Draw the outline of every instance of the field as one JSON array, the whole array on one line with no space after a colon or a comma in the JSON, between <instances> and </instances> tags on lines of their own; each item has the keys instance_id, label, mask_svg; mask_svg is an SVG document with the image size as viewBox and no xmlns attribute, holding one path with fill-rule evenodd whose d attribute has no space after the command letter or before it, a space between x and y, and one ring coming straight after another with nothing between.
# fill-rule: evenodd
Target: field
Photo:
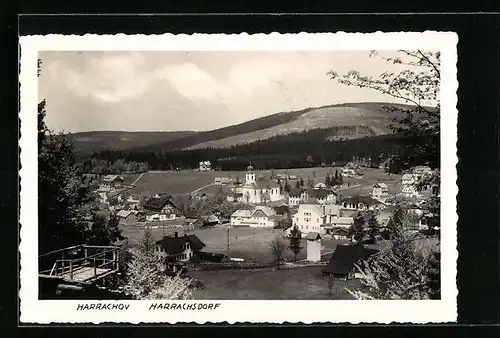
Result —
<instances>
[{"instance_id":1,"label":"field","mask_svg":"<svg viewBox=\"0 0 500 338\"><path fill-rule=\"evenodd\" d=\"M188 274L204 283L205 289L193 291L193 299L215 299L219 300L228 299L236 300L289 299L354 299L344 288L357 288L359 284L358 280L341 281L335 279L331 297L329 295L328 282L321 274L321 266L307 267L277 270L270 268L256 270L236 270L202 271L191 272Z\"/></svg>"},{"instance_id":2,"label":"field","mask_svg":"<svg viewBox=\"0 0 500 338\"><path fill-rule=\"evenodd\" d=\"M206 244L205 251L222 253L233 258L242 258L248 262L254 261L267 263L274 261L269 250L270 244L273 239L281 234L281 230L277 229L251 228L236 228L216 227L217 228L198 229L191 231L186 231L187 234L195 234ZM128 238L131 243L135 242L141 238L143 231L143 227L125 227L123 230L123 235ZM336 240L323 240L322 244L324 247L322 251L323 254L322 261L328 261L337 244L345 242ZM177 230L181 236L184 234L183 229L175 228L162 228L158 228L152 229L154 238L157 240L161 239L163 235L171 235ZM306 244L304 239L303 244L303 249L297 257L298 261L306 258ZM293 260L293 255L290 251L287 256L288 260ZM229 235L229 251L228 248L228 233Z\"/></svg>"},{"instance_id":3,"label":"field","mask_svg":"<svg viewBox=\"0 0 500 338\"><path fill-rule=\"evenodd\" d=\"M134 188L130 191L133 193L139 193L147 191L151 193L166 193L172 195L178 195L190 193L198 189L207 193L213 193L217 190L217 186L211 185L214 181L215 177L229 177L233 179L238 178L244 182L245 176L245 171L220 171L200 172L192 170L186 170L184 171L157 171L145 173L136 183ZM377 182L383 182L388 184L390 193L401 192L400 175L387 175L383 170L370 168L365 171L364 177L360 179L354 178L345 178L344 182L356 187L341 190L340 193L343 196L353 196L359 194L368 194L373 186ZM306 182L309 176L314 179L315 183L323 183L327 174L333 175L337 169L340 172L342 168L322 167L316 167L314 168L303 168L275 170L275 174L283 174L296 175L299 180L302 177ZM259 175L270 176L272 170L266 170L262 171L256 171L257 176ZM295 187L296 181L290 181L291 188ZM130 175L135 179L139 175ZM126 178L127 183L130 179L133 182L131 178Z\"/></svg>"}]
</instances>

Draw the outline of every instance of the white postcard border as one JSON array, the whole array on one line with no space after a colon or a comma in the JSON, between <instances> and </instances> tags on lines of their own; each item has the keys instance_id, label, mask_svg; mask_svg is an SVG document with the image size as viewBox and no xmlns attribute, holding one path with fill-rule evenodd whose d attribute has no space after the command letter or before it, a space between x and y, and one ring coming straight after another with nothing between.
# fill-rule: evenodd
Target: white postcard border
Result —
<instances>
[{"instance_id":1,"label":"white postcard border","mask_svg":"<svg viewBox=\"0 0 500 338\"><path fill-rule=\"evenodd\" d=\"M401 32L393 33L340 33L258 34L244 34L142 35L53 35L20 37L20 59L21 135L20 142L21 152L20 259L20 323L179 323L284 323L431 323L454 322L457 318L457 298L458 292L456 279L458 251L456 226L458 219L456 208L457 184L457 97L457 34L449 32L427 32L420 33ZM437 50L441 51L441 199L441 218L443 222L441 240L441 272L442 300L396 301L301 300L147 301L98 301L38 300L37 185L37 105L38 101L37 76L37 66L38 52L47 50L72 51L143 51L168 50L197 51L208 50L231 51L259 50L263 51L330 50L391 50L412 49ZM219 304L215 310L150 310L151 304ZM77 310L78 304L128 304L127 310Z\"/></svg>"}]
</instances>

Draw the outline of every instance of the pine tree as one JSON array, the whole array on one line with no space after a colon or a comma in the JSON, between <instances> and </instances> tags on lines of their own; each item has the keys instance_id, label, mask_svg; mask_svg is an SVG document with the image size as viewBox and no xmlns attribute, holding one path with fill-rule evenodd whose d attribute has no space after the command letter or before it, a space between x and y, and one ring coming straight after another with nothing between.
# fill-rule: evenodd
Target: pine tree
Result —
<instances>
[{"instance_id":1,"label":"pine tree","mask_svg":"<svg viewBox=\"0 0 500 338\"><path fill-rule=\"evenodd\" d=\"M305 183L302 177L300 179L300 187L303 188L304 187L304 183Z\"/></svg>"},{"instance_id":2,"label":"pine tree","mask_svg":"<svg viewBox=\"0 0 500 338\"><path fill-rule=\"evenodd\" d=\"M428 281L429 293L429 299L440 299L441 297L440 269L440 252L437 248L437 250L433 250L429 259Z\"/></svg>"},{"instance_id":3,"label":"pine tree","mask_svg":"<svg viewBox=\"0 0 500 338\"><path fill-rule=\"evenodd\" d=\"M380 228L378 220L377 220L375 212L369 212L369 214L367 217L368 235L370 239L370 240L373 244L376 240L376 236L379 232L379 228Z\"/></svg>"},{"instance_id":4,"label":"pine tree","mask_svg":"<svg viewBox=\"0 0 500 338\"><path fill-rule=\"evenodd\" d=\"M297 189L301 188L301 186L300 181L296 181L296 187Z\"/></svg>"},{"instance_id":5,"label":"pine tree","mask_svg":"<svg viewBox=\"0 0 500 338\"><path fill-rule=\"evenodd\" d=\"M330 174L329 176L328 172L325 178L325 183L323 183L327 186L325 187L330 187L332 182L331 181Z\"/></svg>"},{"instance_id":6,"label":"pine tree","mask_svg":"<svg viewBox=\"0 0 500 338\"><path fill-rule=\"evenodd\" d=\"M295 225L290 232L290 238L289 236L290 241L289 246L290 251L294 254L294 260L296 263L297 257L298 253L299 254L303 247L301 242L302 234L300 230L298 229L297 225Z\"/></svg>"},{"instance_id":7,"label":"pine tree","mask_svg":"<svg viewBox=\"0 0 500 338\"><path fill-rule=\"evenodd\" d=\"M366 221L363 214L358 212L354 218L354 222L350 228L349 231L349 236L353 239L359 244L363 240L365 233L365 229L364 229Z\"/></svg>"}]
</instances>

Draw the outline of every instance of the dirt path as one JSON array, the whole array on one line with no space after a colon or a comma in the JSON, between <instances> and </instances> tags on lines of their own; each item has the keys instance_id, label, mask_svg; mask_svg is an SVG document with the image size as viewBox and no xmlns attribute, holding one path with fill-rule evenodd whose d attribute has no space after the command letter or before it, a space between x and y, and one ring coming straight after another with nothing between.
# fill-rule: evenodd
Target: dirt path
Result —
<instances>
[{"instance_id":1,"label":"dirt path","mask_svg":"<svg viewBox=\"0 0 500 338\"><path fill-rule=\"evenodd\" d=\"M211 184L206 185L196 189L197 190L192 191L191 194L193 194L201 190L210 186L214 185L214 183L209 183Z\"/></svg>"},{"instance_id":2,"label":"dirt path","mask_svg":"<svg viewBox=\"0 0 500 338\"><path fill-rule=\"evenodd\" d=\"M148 172L143 172L145 173L141 173L137 179L130 185L134 186L135 186L135 185L143 176L143 175L147 173Z\"/></svg>"}]
</instances>

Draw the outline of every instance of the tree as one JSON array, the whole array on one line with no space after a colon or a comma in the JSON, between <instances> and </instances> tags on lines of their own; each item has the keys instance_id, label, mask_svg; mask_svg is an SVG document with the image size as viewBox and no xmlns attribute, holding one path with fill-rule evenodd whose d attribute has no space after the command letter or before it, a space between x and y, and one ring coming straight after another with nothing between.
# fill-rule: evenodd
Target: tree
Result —
<instances>
[{"instance_id":1,"label":"tree","mask_svg":"<svg viewBox=\"0 0 500 338\"><path fill-rule=\"evenodd\" d=\"M313 165L313 159L311 155L308 155L306 159L306 160L310 167L314 166Z\"/></svg>"},{"instance_id":2,"label":"tree","mask_svg":"<svg viewBox=\"0 0 500 338\"><path fill-rule=\"evenodd\" d=\"M363 261L357 268L361 276L360 279L364 289L368 289L369 293L361 289L353 290L347 289L347 291L357 299L379 299L384 300L388 299L405 300L426 299L430 299L429 276L429 252L424 249L415 235L402 231L398 231L393 237L392 244L388 249L374 256L367 261Z\"/></svg>"},{"instance_id":3,"label":"tree","mask_svg":"<svg viewBox=\"0 0 500 338\"><path fill-rule=\"evenodd\" d=\"M388 62L396 65L401 70L394 72L384 72L377 77L363 76L357 71L353 70L341 76L334 71L327 72L331 78L344 85L365 88L370 88L412 105L406 108L394 106L385 109L404 113L390 126L395 132L411 137L413 144L399 157L404 158L405 165L409 167L420 164L426 164L435 168L439 168L440 120L440 106L438 102L440 81L440 52L425 52L418 50L400 50L399 56L391 58L381 57ZM380 57L379 53L372 51L370 57Z\"/></svg>"},{"instance_id":4,"label":"tree","mask_svg":"<svg viewBox=\"0 0 500 338\"><path fill-rule=\"evenodd\" d=\"M249 203L250 199L250 195L249 191L246 191L245 193L245 197L246 203Z\"/></svg>"},{"instance_id":5,"label":"tree","mask_svg":"<svg viewBox=\"0 0 500 338\"><path fill-rule=\"evenodd\" d=\"M287 248L285 243L282 238L276 237L272 242L271 240L270 248L270 252L278 269L280 269L282 263L283 263L285 256Z\"/></svg>"},{"instance_id":6,"label":"tree","mask_svg":"<svg viewBox=\"0 0 500 338\"><path fill-rule=\"evenodd\" d=\"M291 188L288 182L288 180L285 181L284 189L282 189L286 192L290 192Z\"/></svg>"},{"instance_id":7,"label":"tree","mask_svg":"<svg viewBox=\"0 0 500 338\"><path fill-rule=\"evenodd\" d=\"M429 258L429 268L427 273L429 293L429 299L440 299L441 297L440 269L440 253L439 248L435 248L431 253L431 255Z\"/></svg>"},{"instance_id":8,"label":"tree","mask_svg":"<svg viewBox=\"0 0 500 338\"><path fill-rule=\"evenodd\" d=\"M300 181L296 181L296 187L297 189L301 188L301 186Z\"/></svg>"},{"instance_id":9,"label":"tree","mask_svg":"<svg viewBox=\"0 0 500 338\"><path fill-rule=\"evenodd\" d=\"M95 198L90 189L90 184L86 184L78 173L78 167L74 150L74 146L69 136L61 133L55 134L45 125L46 107L46 101L42 100L38 105L38 200L39 224L38 233L39 253L45 253L62 248L83 243L92 240L107 244L115 239L109 237L109 233L101 230L106 228L102 219L94 217L97 206ZM41 60L38 60L38 74L41 75ZM96 234L91 230L96 229ZM97 222L96 226L92 222Z\"/></svg>"},{"instance_id":10,"label":"tree","mask_svg":"<svg viewBox=\"0 0 500 338\"><path fill-rule=\"evenodd\" d=\"M315 182L313 178L309 177L308 176L307 183L307 188L311 189L314 188Z\"/></svg>"},{"instance_id":11,"label":"tree","mask_svg":"<svg viewBox=\"0 0 500 338\"><path fill-rule=\"evenodd\" d=\"M289 247L290 251L294 254L294 260L296 263L297 257L298 253L299 254L303 247L301 242L302 234L300 230L298 228L296 224L291 230L289 239L290 239Z\"/></svg>"},{"instance_id":12,"label":"tree","mask_svg":"<svg viewBox=\"0 0 500 338\"><path fill-rule=\"evenodd\" d=\"M331 181L330 175L327 172L327 176L326 174L324 185L325 183L326 187L330 187L332 182Z\"/></svg>"},{"instance_id":13,"label":"tree","mask_svg":"<svg viewBox=\"0 0 500 338\"><path fill-rule=\"evenodd\" d=\"M380 227L379 223L376 216L376 213L372 211L369 211L367 217L366 215L367 222L368 234L369 238L372 243L375 243L376 239L376 235L379 233Z\"/></svg>"},{"instance_id":14,"label":"tree","mask_svg":"<svg viewBox=\"0 0 500 338\"><path fill-rule=\"evenodd\" d=\"M386 110L403 113L390 126L393 131L406 137L410 141L397 156L391 156L389 164L390 172L397 172L418 165L427 165L436 170L417 185L421 188L429 187L434 191L427 208L429 236L439 236L440 224L440 197L439 193L440 179L440 105L438 100L440 81L440 52L426 52L418 50L401 50L398 57L382 59L401 68L399 72L385 72L376 77L364 76L353 70L341 76L334 71L328 73L331 78L345 85L372 89L401 100L412 105L408 107L385 107ZM371 52L370 57L379 57L378 52Z\"/></svg>"},{"instance_id":15,"label":"tree","mask_svg":"<svg viewBox=\"0 0 500 338\"><path fill-rule=\"evenodd\" d=\"M352 226L350 227L349 232L349 236L354 240L359 243L363 240L365 233L365 228L364 230L366 220L365 219L363 214L359 212L358 212L354 218L354 222Z\"/></svg>"},{"instance_id":16,"label":"tree","mask_svg":"<svg viewBox=\"0 0 500 338\"><path fill-rule=\"evenodd\" d=\"M300 179L300 187L303 188L304 186L304 181L302 177Z\"/></svg>"},{"instance_id":17,"label":"tree","mask_svg":"<svg viewBox=\"0 0 500 338\"><path fill-rule=\"evenodd\" d=\"M334 284L334 277L330 275L327 277L329 293L329 297L331 297L332 293L332 291Z\"/></svg>"},{"instance_id":18,"label":"tree","mask_svg":"<svg viewBox=\"0 0 500 338\"><path fill-rule=\"evenodd\" d=\"M180 276L172 277L167 276L164 271L164 259L155 252L155 242L150 228L146 227L142 237L137 246L130 250L132 257L131 261L128 263L126 281L124 288L125 292L130 295L135 299L191 299L191 293L189 286L192 281L188 278L181 278Z\"/></svg>"}]
</instances>

